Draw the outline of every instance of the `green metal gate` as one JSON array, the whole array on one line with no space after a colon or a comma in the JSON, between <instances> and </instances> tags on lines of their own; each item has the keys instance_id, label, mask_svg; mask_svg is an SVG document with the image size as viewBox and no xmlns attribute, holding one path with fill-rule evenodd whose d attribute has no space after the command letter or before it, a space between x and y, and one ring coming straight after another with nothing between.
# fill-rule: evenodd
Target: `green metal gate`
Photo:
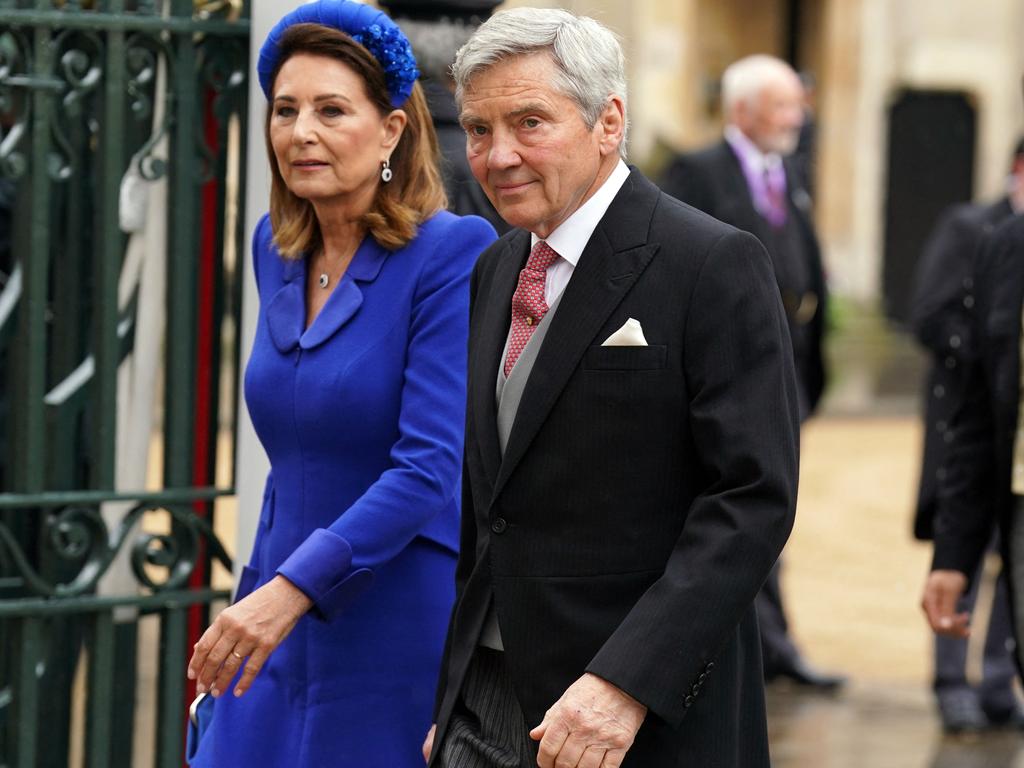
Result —
<instances>
[{"instance_id":1,"label":"green metal gate","mask_svg":"<svg viewBox=\"0 0 1024 768\"><path fill-rule=\"evenodd\" d=\"M238 393L239 259L245 252L242 215L249 32L248 3L164 0L0 0L0 768L78 764L92 766L181 765L188 689L184 675L190 639L205 622L209 604L228 595L210 587L211 562L232 563L212 531L214 500L233 495L233 416ZM158 674L153 691L140 690L135 670L154 655ZM132 465L152 447L157 479L146 482ZM133 754L133 734L143 727L155 731L152 750ZM142 624L158 624L157 641L143 642Z\"/></svg>"}]
</instances>

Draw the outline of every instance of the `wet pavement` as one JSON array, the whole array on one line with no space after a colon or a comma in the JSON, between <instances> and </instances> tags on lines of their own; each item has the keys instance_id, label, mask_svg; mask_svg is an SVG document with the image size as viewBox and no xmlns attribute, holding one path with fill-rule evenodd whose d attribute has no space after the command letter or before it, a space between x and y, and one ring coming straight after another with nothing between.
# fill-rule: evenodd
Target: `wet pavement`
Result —
<instances>
[{"instance_id":1,"label":"wet pavement","mask_svg":"<svg viewBox=\"0 0 1024 768\"><path fill-rule=\"evenodd\" d=\"M782 579L794 636L810 661L824 670L842 672L850 677L849 685L836 695L814 695L784 684L773 684L768 691L769 727L774 768L1024 768L1024 734L1012 731L991 732L973 736L943 736L931 692L932 638L918 606L921 588L930 563L931 543L916 542L910 534L922 434L912 408L894 406L886 417L840 409L810 422L802 433L801 490L795 527L785 554ZM977 615L974 643L981 642L983 615ZM979 664L968 662L968 676L975 676ZM977 659L977 648L972 644L968 659ZM991 561L986 578L995 578Z\"/></svg>"},{"instance_id":2,"label":"wet pavement","mask_svg":"<svg viewBox=\"0 0 1024 768\"><path fill-rule=\"evenodd\" d=\"M882 683L854 682L844 692L831 696L808 694L792 688L770 688L768 692L769 726L773 768L1024 768L1024 735L1014 731L996 731L972 736L943 736L934 713L929 692L923 687L910 688Z\"/></svg>"}]
</instances>

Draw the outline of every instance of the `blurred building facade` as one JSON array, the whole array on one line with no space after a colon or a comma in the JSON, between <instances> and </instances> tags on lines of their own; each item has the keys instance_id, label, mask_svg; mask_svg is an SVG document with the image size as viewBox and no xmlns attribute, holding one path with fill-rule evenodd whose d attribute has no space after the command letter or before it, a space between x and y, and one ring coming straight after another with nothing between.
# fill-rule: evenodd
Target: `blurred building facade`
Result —
<instances>
[{"instance_id":1,"label":"blurred building facade","mask_svg":"<svg viewBox=\"0 0 1024 768\"><path fill-rule=\"evenodd\" d=\"M508 0L503 7L523 5L561 7L596 17L619 33L627 53L631 82L631 161L654 171L667 149L691 149L719 136L718 80L725 67L736 58L760 51L780 56L814 77L817 87L817 220L825 245L830 282L835 292L868 302L889 298L899 304L915 260L918 231L927 231L937 210L953 200L1000 195L1011 149L1024 124L1020 79L1024 69L1024 5L1018 0L731 0L567 0L563 2ZM893 174L910 174L911 200ZM902 307L893 306L889 314L898 318Z\"/></svg>"}]
</instances>

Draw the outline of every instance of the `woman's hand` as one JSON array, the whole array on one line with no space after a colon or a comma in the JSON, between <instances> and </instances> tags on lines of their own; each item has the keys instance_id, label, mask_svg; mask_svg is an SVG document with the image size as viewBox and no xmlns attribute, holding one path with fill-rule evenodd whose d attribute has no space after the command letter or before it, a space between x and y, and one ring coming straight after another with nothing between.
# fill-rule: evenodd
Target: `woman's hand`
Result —
<instances>
[{"instance_id":1,"label":"woman's hand","mask_svg":"<svg viewBox=\"0 0 1024 768\"><path fill-rule=\"evenodd\" d=\"M196 680L198 693L209 691L215 698L224 692L244 662L245 670L234 690L234 696L240 696L245 693L271 653L290 632L298 621L312 607L312 602L306 595L283 576L278 575L266 584L221 612L196 645L188 667L187 678Z\"/></svg>"}]
</instances>

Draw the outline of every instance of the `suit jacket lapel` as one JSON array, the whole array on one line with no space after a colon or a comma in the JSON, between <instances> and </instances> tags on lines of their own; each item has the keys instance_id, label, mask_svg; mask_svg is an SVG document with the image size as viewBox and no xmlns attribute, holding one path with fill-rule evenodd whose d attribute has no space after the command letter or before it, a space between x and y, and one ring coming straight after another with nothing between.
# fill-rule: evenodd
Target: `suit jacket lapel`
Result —
<instances>
[{"instance_id":1,"label":"suit jacket lapel","mask_svg":"<svg viewBox=\"0 0 1024 768\"><path fill-rule=\"evenodd\" d=\"M474 377L471 384L476 431L486 473L491 487L495 485L501 459L497 427L496 382L501 355L511 322L511 300L522 268L528 255L530 239L529 232L519 231L506 242L504 251L497 257L493 276L484 293L478 293L475 298L476 311L481 314L480 329L469 365Z\"/></svg>"},{"instance_id":2,"label":"suit jacket lapel","mask_svg":"<svg viewBox=\"0 0 1024 768\"><path fill-rule=\"evenodd\" d=\"M589 346L600 341L595 340L597 333L646 267L658 249L658 245L647 242L651 217L660 192L635 169L617 195L586 246L566 288L526 385L494 486L493 499L497 496L525 453ZM500 348L510 323L506 320L501 340L494 345ZM505 302L505 312L510 314L510 302ZM492 413L494 398L492 385L491 390Z\"/></svg>"}]
</instances>

